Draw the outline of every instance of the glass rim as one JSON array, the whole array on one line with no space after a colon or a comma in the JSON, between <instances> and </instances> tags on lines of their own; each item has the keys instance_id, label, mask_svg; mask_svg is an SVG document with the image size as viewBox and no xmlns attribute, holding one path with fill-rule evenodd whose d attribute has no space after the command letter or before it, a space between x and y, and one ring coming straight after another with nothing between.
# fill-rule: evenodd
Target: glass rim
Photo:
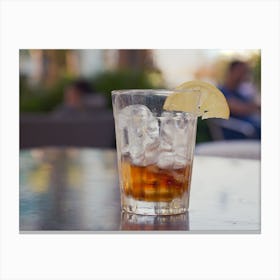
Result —
<instances>
[{"instance_id":1,"label":"glass rim","mask_svg":"<svg viewBox=\"0 0 280 280\"><path fill-rule=\"evenodd\" d=\"M192 92L197 92L197 90L195 89L186 90L170 89L121 89L119 90L115 90L111 91L112 97L113 95L132 94L143 94L150 95L148 94L156 95L160 95L167 96L173 93Z\"/></svg>"}]
</instances>

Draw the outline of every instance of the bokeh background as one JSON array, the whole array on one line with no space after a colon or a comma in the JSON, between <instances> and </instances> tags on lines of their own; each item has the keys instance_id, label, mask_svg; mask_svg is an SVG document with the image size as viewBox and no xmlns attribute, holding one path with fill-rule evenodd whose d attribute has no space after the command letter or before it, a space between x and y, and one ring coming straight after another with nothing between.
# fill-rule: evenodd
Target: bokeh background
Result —
<instances>
[{"instance_id":1,"label":"bokeh background","mask_svg":"<svg viewBox=\"0 0 280 280\"><path fill-rule=\"evenodd\" d=\"M245 62L248 67L246 78L239 86L243 96L257 104L259 111L259 122L260 124L261 92L261 50L208 50L204 49L194 50L137 49L133 50L100 49L90 50L85 49L75 50L70 49L64 50L43 50L35 49L25 50L21 49L19 53L20 103L20 148L26 148L48 146L67 146L115 148L114 126L111 99L111 90L118 89L172 88L186 81L195 79L210 82L218 86L224 85L229 73L229 67L233 61ZM197 143L235 139L260 139L260 135L256 136L250 123L242 122L234 117L232 121L226 123L220 120L198 121Z\"/></svg>"}]
</instances>

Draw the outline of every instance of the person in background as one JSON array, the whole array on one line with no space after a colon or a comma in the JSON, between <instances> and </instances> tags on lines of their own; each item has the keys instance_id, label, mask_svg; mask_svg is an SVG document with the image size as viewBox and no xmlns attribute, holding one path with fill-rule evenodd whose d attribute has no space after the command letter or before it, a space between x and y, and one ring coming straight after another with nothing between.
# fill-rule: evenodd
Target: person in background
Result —
<instances>
[{"instance_id":1,"label":"person in background","mask_svg":"<svg viewBox=\"0 0 280 280\"><path fill-rule=\"evenodd\" d=\"M228 68L227 74L223 85L219 87L225 96L228 102L230 110L230 116L237 119L250 123L255 129L255 134L253 138L260 139L260 104L256 104L256 91L254 91L252 87L248 87L248 80L250 73L247 63L237 60L231 62ZM232 138L239 138L233 136ZM230 132L225 132L226 135L228 133Z\"/></svg>"},{"instance_id":2,"label":"person in background","mask_svg":"<svg viewBox=\"0 0 280 280\"><path fill-rule=\"evenodd\" d=\"M54 117L63 118L61 117L69 118L73 118L85 116L87 113L87 109L86 105L84 101L86 96L91 93L92 93L92 89L90 85L87 81L81 80L76 80L67 86L64 91L64 95L63 104L59 106L54 110L53 115Z\"/></svg>"}]
</instances>

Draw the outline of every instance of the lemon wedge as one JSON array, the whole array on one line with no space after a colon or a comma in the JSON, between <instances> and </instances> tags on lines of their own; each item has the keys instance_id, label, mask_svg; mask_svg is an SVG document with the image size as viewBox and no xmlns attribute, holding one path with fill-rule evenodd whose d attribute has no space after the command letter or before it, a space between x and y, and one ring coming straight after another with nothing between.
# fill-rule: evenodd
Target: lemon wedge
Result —
<instances>
[{"instance_id":1,"label":"lemon wedge","mask_svg":"<svg viewBox=\"0 0 280 280\"><path fill-rule=\"evenodd\" d=\"M229 107L225 97L221 91L217 88L211 84L205 82L199 81L190 81L184 83L176 88L177 92L175 92L166 98L163 109L169 111L180 111L189 112L197 115L202 117L202 119L215 118L219 118L228 119L230 114Z\"/></svg>"}]
</instances>

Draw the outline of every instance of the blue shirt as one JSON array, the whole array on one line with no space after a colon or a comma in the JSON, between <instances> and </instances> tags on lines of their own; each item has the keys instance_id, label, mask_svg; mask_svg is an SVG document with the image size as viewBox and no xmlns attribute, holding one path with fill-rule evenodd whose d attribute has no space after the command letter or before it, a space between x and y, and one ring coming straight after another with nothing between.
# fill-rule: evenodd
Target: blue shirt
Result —
<instances>
[{"instance_id":1,"label":"blue shirt","mask_svg":"<svg viewBox=\"0 0 280 280\"><path fill-rule=\"evenodd\" d=\"M240 101L245 104L247 103L247 104L251 103L251 99L243 95L237 90L230 90L223 86L220 86L219 88L223 93L228 101L229 100L233 98L234 99L238 99L236 100ZM249 114L246 116L242 115L244 116L237 115L233 113L231 113L231 116L238 119L248 121L250 120L250 116Z\"/></svg>"},{"instance_id":2,"label":"blue shirt","mask_svg":"<svg viewBox=\"0 0 280 280\"><path fill-rule=\"evenodd\" d=\"M261 124L260 120L260 116L256 116L255 114L242 115L242 116L234 114L235 113L230 113L230 116L235 118L241 120L245 121L251 124L255 127L257 134L257 138L260 139L260 128ZM219 88L223 93L228 101L229 100L232 98L236 99L244 103L245 105L246 103L248 104L252 102L251 98L249 97L244 96L242 93L237 90L230 90L223 86L220 86Z\"/></svg>"}]
</instances>

